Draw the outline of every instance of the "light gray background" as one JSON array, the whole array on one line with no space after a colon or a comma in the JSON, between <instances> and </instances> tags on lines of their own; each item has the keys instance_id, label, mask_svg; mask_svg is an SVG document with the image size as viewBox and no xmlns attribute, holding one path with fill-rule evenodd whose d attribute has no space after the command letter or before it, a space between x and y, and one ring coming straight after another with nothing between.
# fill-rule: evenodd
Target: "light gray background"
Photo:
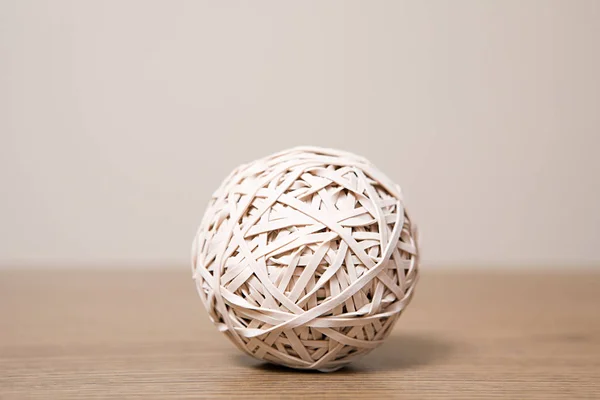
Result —
<instances>
[{"instance_id":1,"label":"light gray background","mask_svg":"<svg viewBox=\"0 0 600 400\"><path fill-rule=\"evenodd\" d=\"M600 137L600 1L466 1L444 2L362 1L48 1L0 0L0 181L0 266L187 266L190 244L210 194L235 165L293 145L306 144L343 148L368 157L403 187L408 206L422 233L423 262L429 266L519 267L551 266L569 268L600 265L600 189L598 151Z\"/></svg>"}]
</instances>

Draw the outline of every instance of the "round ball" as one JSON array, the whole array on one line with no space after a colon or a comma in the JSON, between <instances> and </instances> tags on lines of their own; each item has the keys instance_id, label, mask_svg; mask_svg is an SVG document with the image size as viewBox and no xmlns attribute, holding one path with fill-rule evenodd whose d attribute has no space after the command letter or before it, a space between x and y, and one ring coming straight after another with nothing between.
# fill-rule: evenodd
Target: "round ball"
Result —
<instances>
[{"instance_id":1,"label":"round ball","mask_svg":"<svg viewBox=\"0 0 600 400\"><path fill-rule=\"evenodd\" d=\"M411 299L418 276L418 252L414 225L406 213L400 189L364 158L342 151L310 147L299 147L275 154L239 167L232 172L213 195L193 243L192 268L198 292L212 320L241 350L259 359L294 368L332 371L367 353L382 343Z\"/></svg>"}]
</instances>

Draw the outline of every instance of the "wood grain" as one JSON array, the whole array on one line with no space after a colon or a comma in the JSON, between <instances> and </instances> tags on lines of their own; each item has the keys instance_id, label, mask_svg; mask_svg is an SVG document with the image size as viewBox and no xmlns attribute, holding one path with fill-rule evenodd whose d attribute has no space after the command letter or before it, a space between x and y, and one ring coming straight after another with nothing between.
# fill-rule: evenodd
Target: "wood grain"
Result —
<instances>
[{"instance_id":1,"label":"wood grain","mask_svg":"<svg viewBox=\"0 0 600 400\"><path fill-rule=\"evenodd\" d=\"M211 325L196 293L188 269L158 270L104 270L0 271L0 399L40 398L229 398L249 395L256 398L302 397L337 398L525 398L529 399L576 398L600 398L600 274L579 272L486 273L467 271L451 273L432 272L424 268L414 301L400 320L392 335L384 345L349 368L332 374L299 372L259 363L242 354Z\"/></svg>"}]
</instances>

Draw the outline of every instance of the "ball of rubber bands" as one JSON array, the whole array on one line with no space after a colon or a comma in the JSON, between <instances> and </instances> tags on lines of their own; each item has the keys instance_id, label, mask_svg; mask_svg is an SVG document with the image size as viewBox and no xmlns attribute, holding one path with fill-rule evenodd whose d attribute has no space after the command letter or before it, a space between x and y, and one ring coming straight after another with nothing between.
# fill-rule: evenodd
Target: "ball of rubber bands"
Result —
<instances>
[{"instance_id":1,"label":"ball of rubber bands","mask_svg":"<svg viewBox=\"0 0 600 400\"><path fill-rule=\"evenodd\" d=\"M212 322L241 350L258 359L296 369L337 370L381 345L410 301L418 278L418 251L415 226L406 212L400 188L365 159L347 152L313 147L298 147L240 166L230 174L212 196L193 243L192 268L197 290Z\"/></svg>"}]
</instances>

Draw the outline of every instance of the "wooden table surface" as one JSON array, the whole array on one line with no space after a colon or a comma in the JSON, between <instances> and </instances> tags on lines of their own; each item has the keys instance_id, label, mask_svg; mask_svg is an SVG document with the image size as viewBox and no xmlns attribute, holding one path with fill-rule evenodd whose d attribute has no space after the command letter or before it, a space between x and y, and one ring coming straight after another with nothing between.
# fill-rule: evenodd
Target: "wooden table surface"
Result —
<instances>
[{"instance_id":1,"label":"wooden table surface","mask_svg":"<svg viewBox=\"0 0 600 400\"><path fill-rule=\"evenodd\" d=\"M212 326L195 291L188 269L175 268L160 270L0 270L0 399L41 398L189 398L241 397L270 398L289 397L348 398L513 398L517 399L600 398L600 274L588 272L435 272L424 269L414 300L385 344L349 368L330 374L293 371L261 363L242 354Z\"/></svg>"}]
</instances>

